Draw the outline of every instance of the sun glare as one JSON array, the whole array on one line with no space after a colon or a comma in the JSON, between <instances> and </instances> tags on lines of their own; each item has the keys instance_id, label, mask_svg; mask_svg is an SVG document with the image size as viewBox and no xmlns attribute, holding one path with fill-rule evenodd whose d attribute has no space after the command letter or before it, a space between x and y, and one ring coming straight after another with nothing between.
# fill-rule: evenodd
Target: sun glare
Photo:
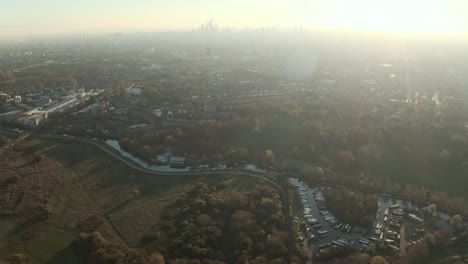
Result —
<instances>
[{"instance_id":1,"label":"sun glare","mask_svg":"<svg viewBox=\"0 0 468 264\"><path fill-rule=\"evenodd\" d=\"M350 1L348 0L341 0L330 6L331 11L326 19L327 26L356 30L360 30L386 32L410 32L433 33L447 33L457 30L457 22L454 15L455 11L455 7L451 5L450 1L436 0L357 0Z\"/></svg>"}]
</instances>

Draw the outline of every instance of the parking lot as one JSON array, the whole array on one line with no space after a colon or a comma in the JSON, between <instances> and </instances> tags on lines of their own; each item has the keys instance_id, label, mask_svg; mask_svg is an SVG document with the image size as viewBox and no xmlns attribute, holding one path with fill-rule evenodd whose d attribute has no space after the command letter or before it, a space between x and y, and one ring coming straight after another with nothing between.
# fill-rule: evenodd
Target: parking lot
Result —
<instances>
[{"instance_id":1,"label":"parking lot","mask_svg":"<svg viewBox=\"0 0 468 264\"><path fill-rule=\"evenodd\" d=\"M408 201L396 199L393 199L389 197L383 195L379 195L379 206L380 210L378 212L377 221L382 224L384 223L385 211L385 210L390 209L390 206L395 205L399 205L401 209L402 208L407 208L416 209L418 208L414 206Z\"/></svg>"},{"instance_id":2,"label":"parking lot","mask_svg":"<svg viewBox=\"0 0 468 264\"><path fill-rule=\"evenodd\" d=\"M395 249L400 249L404 251L408 245L414 245L413 241L405 241L405 225L414 225L414 222L408 221L403 211L401 210L402 208L418 210L410 201L395 199L384 195L379 195L379 209L377 217L376 227L374 231L374 235L391 247Z\"/></svg>"},{"instance_id":3,"label":"parking lot","mask_svg":"<svg viewBox=\"0 0 468 264\"><path fill-rule=\"evenodd\" d=\"M367 247L365 241L369 241L369 234L373 230L367 230L361 227L350 226L345 230L346 223L340 223L327 209L323 198L320 194L320 190L316 188L310 188L305 184L297 180L292 182L298 189L298 195L300 196L304 211L303 211L305 219L304 220L305 224L302 225L305 235L312 243L320 247L325 247L340 244L358 249L363 249ZM314 239L310 239L312 234Z\"/></svg>"},{"instance_id":4,"label":"parking lot","mask_svg":"<svg viewBox=\"0 0 468 264\"><path fill-rule=\"evenodd\" d=\"M332 214L328 209L322 191L323 188L309 188L306 184L295 178L290 178L290 183L296 187L297 194L302 206L301 220L296 219L300 225L298 243L303 246L308 246L308 252L316 252L321 249L331 247L350 247L359 250L365 250L372 243L378 243L389 247L404 254L407 248L424 241L425 228L425 223L422 212L410 201L393 198L385 194L379 194L378 199L378 211L376 212L374 225L370 229L361 228L354 226L350 227L345 223L341 223ZM449 224L450 216L439 212L440 222Z\"/></svg>"}]
</instances>

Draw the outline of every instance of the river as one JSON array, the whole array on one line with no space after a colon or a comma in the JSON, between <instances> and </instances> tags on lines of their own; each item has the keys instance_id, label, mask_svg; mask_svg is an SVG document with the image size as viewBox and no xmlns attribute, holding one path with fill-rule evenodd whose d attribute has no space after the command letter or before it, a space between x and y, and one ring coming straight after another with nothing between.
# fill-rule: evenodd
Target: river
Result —
<instances>
[{"instance_id":1,"label":"river","mask_svg":"<svg viewBox=\"0 0 468 264\"><path fill-rule=\"evenodd\" d=\"M149 164L145 161L142 160L121 148L118 141L116 140L106 140L105 143L122 154L122 155L136 163L142 167L149 170L157 172L171 172L175 173L182 172L188 172L190 171L190 167L184 168L173 168L168 165L166 165L158 166Z\"/></svg>"},{"instance_id":2,"label":"river","mask_svg":"<svg viewBox=\"0 0 468 264\"><path fill-rule=\"evenodd\" d=\"M124 156L144 168L152 171L159 172L177 173L184 172L190 172L192 168L191 167L181 168L173 168L168 165L164 165L160 166L152 165L145 161L141 159L122 149L118 141L109 139L105 141L106 144L116 150ZM272 169L264 168L258 166L254 164L247 164L240 168L274 177L277 177L280 173ZM226 165L221 163L211 168L207 165L201 165L197 167L199 169L196 171L205 171L224 170L228 169Z\"/></svg>"}]
</instances>

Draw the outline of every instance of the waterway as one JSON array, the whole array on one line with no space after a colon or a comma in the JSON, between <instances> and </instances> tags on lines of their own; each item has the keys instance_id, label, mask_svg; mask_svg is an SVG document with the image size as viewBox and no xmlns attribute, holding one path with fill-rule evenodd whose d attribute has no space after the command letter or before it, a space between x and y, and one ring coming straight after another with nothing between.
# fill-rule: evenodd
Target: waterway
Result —
<instances>
[{"instance_id":1,"label":"waterway","mask_svg":"<svg viewBox=\"0 0 468 264\"><path fill-rule=\"evenodd\" d=\"M109 139L105 141L105 143L122 154L122 155L146 169L157 172L163 172L174 173L187 172L191 171L191 167L181 168L173 168L168 165L164 165L160 166L150 164L143 160L122 149L118 141ZM280 173L272 169L264 168L258 166L254 164L248 164L239 168L275 177L277 177ZM208 165L204 165L198 166L199 171L227 170L228 168L223 164L217 164L219 165L210 168Z\"/></svg>"},{"instance_id":2,"label":"waterway","mask_svg":"<svg viewBox=\"0 0 468 264\"><path fill-rule=\"evenodd\" d=\"M142 167L149 170L157 172L170 172L174 173L181 172L188 172L190 171L190 167L184 168L173 168L168 165L164 165L160 166L152 165L142 160L121 148L118 141L116 140L106 140L105 143L122 154L122 155L136 163Z\"/></svg>"}]
</instances>

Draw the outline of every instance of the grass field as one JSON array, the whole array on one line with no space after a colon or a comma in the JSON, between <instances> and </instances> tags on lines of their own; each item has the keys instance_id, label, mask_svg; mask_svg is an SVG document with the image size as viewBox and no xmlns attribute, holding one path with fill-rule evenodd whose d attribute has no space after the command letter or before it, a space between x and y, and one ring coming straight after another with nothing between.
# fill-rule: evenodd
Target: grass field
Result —
<instances>
[{"instance_id":1,"label":"grass field","mask_svg":"<svg viewBox=\"0 0 468 264\"><path fill-rule=\"evenodd\" d=\"M238 176L240 177L236 177L230 178L224 181L228 186L227 187L224 191L236 192L239 191L249 191L253 189L257 180L251 177L245 176Z\"/></svg>"},{"instance_id":2,"label":"grass field","mask_svg":"<svg viewBox=\"0 0 468 264\"><path fill-rule=\"evenodd\" d=\"M33 159L38 156L42 156L47 164L54 164L47 168L40 168L44 179L49 174L60 180L48 197L47 204L51 206L53 212L46 220L32 221L20 216L14 215L0 217L0 257L13 253L25 253L31 258L33 263L81 263L75 255L70 245L75 241L80 231L78 225L91 217L98 220L97 229L104 237L113 242L126 244L131 247L138 246L139 239L152 230L159 220L159 215L164 207L173 202L199 182L210 184L226 181L230 191L248 190L256 184L257 180L246 177L235 177L231 178L207 176L157 176L134 170L94 146L59 140L43 139L30 139L14 149L7 155L27 159ZM6 172L14 171L14 168L6 168Z\"/></svg>"}]
</instances>

